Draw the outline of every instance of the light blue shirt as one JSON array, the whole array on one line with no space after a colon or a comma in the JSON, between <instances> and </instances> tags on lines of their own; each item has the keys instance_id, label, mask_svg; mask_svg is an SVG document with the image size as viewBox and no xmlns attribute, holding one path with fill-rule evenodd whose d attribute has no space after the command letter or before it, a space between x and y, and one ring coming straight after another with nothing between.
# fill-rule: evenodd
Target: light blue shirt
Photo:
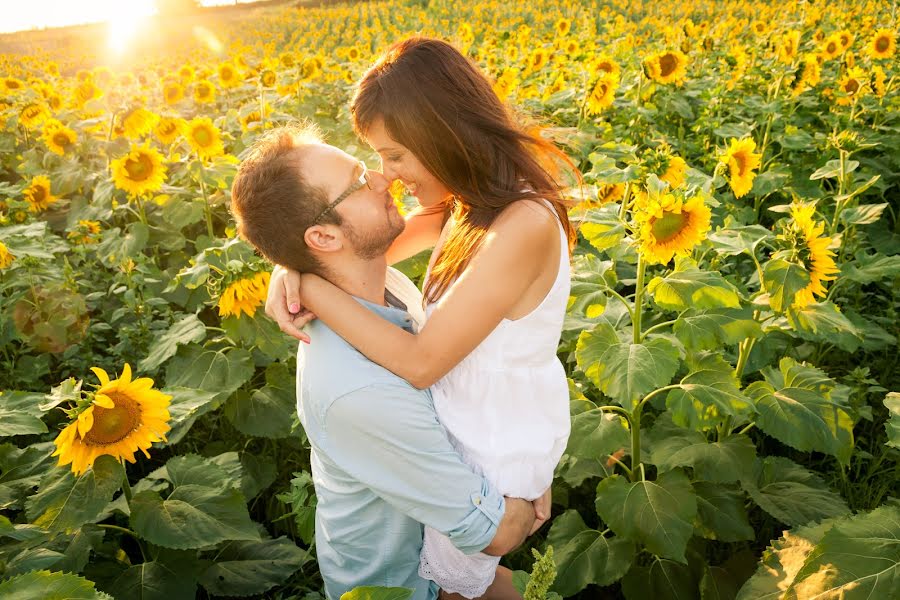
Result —
<instances>
[{"instance_id":1,"label":"light blue shirt","mask_svg":"<svg viewBox=\"0 0 900 600\"><path fill-rule=\"evenodd\" d=\"M343 593L361 585L413 587L413 600L435 600L438 590L436 584L418 577L419 556L423 538L423 524L445 533L463 553L478 553L492 541L505 509L504 498L484 479L462 462L437 418L429 390L420 390L366 358L318 319L307 327L312 342L298 351L297 390L299 416L311 444L311 466L317 497L315 540L318 560L328 599L338 600ZM385 319L411 330L411 319L404 310L358 301Z\"/></svg>"}]
</instances>

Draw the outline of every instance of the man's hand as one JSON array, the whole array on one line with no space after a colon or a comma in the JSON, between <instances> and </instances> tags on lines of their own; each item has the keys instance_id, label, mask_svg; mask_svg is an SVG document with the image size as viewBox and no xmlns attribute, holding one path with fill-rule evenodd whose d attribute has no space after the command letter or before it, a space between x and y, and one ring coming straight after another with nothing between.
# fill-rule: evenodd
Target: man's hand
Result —
<instances>
[{"instance_id":1,"label":"man's hand","mask_svg":"<svg viewBox=\"0 0 900 600\"><path fill-rule=\"evenodd\" d=\"M535 522L534 506L532 502L518 498L506 497L504 515L490 544L482 550L486 555L501 556L510 552L519 546L527 537Z\"/></svg>"},{"instance_id":2,"label":"man's hand","mask_svg":"<svg viewBox=\"0 0 900 600\"><path fill-rule=\"evenodd\" d=\"M534 500L533 503L535 514L535 522L529 534L529 536L533 535L551 516L552 496L551 488L548 488L542 496Z\"/></svg>"},{"instance_id":3,"label":"man's hand","mask_svg":"<svg viewBox=\"0 0 900 600\"><path fill-rule=\"evenodd\" d=\"M299 300L301 274L295 271L278 266L276 266L271 275L264 312L277 323L281 331L305 343L310 343L310 337L300 329L315 318L314 314L304 308Z\"/></svg>"}]
</instances>

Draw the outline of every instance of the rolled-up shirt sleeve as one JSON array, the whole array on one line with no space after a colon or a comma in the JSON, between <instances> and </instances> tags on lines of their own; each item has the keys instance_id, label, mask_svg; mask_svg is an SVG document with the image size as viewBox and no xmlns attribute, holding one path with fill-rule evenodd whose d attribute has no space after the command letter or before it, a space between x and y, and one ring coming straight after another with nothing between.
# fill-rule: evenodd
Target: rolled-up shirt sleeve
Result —
<instances>
[{"instance_id":1,"label":"rolled-up shirt sleeve","mask_svg":"<svg viewBox=\"0 0 900 600\"><path fill-rule=\"evenodd\" d=\"M341 396L330 405L325 416L325 430L329 455L349 473L398 510L444 534L463 552L469 554L480 551L492 541L505 509L504 499L485 478L476 474L462 460L450 443L445 430L438 420L429 398L411 386L399 383L376 383Z\"/></svg>"}]
</instances>

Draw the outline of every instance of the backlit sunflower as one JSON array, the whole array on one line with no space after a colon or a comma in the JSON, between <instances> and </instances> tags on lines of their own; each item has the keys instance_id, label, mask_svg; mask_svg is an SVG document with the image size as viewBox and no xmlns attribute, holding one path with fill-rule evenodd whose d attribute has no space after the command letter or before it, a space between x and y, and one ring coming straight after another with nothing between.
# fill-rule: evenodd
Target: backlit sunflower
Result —
<instances>
[{"instance_id":1,"label":"backlit sunflower","mask_svg":"<svg viewBox=\"0 0 900 600\"><path fill-rule=\"evenodd\" d=\"M99 456L105 455L135 463L135 454L139 449L149 459L148 450L154 442L166 441L165 434L170 430L168 406L172 397L153 388L154 382L148 378L140 378L133 380L130 365L125 363L122 374L118 379L112 380L104 370L97 367L90 368L101 382L96 392L86 394L91 402L79 410L73 421L54 440L57 449L52 456L59 456L58 466L70 464L73 472L77 475L84 473Z\"/></svg>"},{"instance_id":2,"label":"backlit sunflower","mask_svg":"<svg viewBox=\"0 0 900 600\"><path fill-rule=\"evenodd\" d=\"M636 197L635 208L635 217L638 227L640 244L639 251L644 259L649 263L667 264L675 255L688 256L693 248L704 239L710 228L711 210L705 205L703 196L699 194L684 199L680 192L657 195L640 194Z\"/></svg>"},{"instance_id":3,"label":"backlit sunflower","mask_svg":"<svg viewBox=\"0 0 900 600\"><path fill-rule=\"evenodd\" d=\"M612 74L604 73L599 77L591 90L586 102L586 112L591 115L599 114L604 110L613 104L615 97L615 92L618 86L618 77Z\"/></svg>"},{"instance_id":4,"label":"backlit sunflower","mask_svg":"<svg viewBox=\"0 0 900 600\"><path fill-rule=\"evenodd\" d=\"M42 137L49 150L61 156L65 155L69 151L73 149L77 139L77 135L75 131L59 122L54 119L44 127Z\"/></svg>"},{"instance_id":5,"label":"backlit sunflower","mask_svg":"<svg viewBox=\"0 0 900 600\"><path fill-rule=\"evenodd\" d=\"M77 108L81 108L89 101L102 96L102 91L90 80L85 80L74 88L72 95L73 105Z\"/></svg>"},{"instance_id":6,"label":"backlit sunflower","mask_svg":"<svg viewBox=\"0 0 900 600\"><path fill-rule=\"evenodd\" d=\"M159 117L152 112L142 107L136 107L128 111L120 116L121 123L124 130L125 137L133 140L138 139L152 131Z\"/></svg>"},{"instance_id":7,"label":"backlit sunflower","mask_svg":"<svg viewBox=\"0 0 900 600\"><path fill-rule=\"evenodd\" d=\"M825 297L826 290L822 282L834 280L839 270L833 259L835 253L828 249L832 239L823 235L825 224L814 220L815 205L798 204L791 205L791 215L792 219L785 236L791 241L800 260L809 274L810 280L806 287L795 294L794 305L801 308L815 302L815 296Z\"/></svg>"},{"instance_id":8,"label":"backlit sunflower","mask_svg":"<svg viewBox=\"0 0 900 600\"><path fill-rule=\"evenodd\" d=\"M189 83L194 79L195 73L194 69L189 65L182 65L178 70L178 75L181 81L185 85Z\"/></svg>"},{"instance_id":9,"label":"backlit sunflower","mask_svg":"<svg viewBox=\"0 0 900 600\"><path fill-rule=\"evenodd\" d=\"M837 34L833 34L826 38L822 45L820 53L823 58L827 60L833 59L841 54L842 50L841 42L839 37Z\"/></svg>"},{"instance_id":10,"label":"backlit sunflower","mask_svg":"<svg viewBox=\"0 0 900 600\"><path fill-rule=\"evenodd\" d=\"M686 75L686 69L688 60L686 55L678 50L668 50L663 52L656 54L645 60L645 65L648 76L659 83L668 84L673 83L677 85L681 85Z\"/></svg>"},{"instance_id":11,"label":"backlit sunflower","mask_svg":"<svg viewBox=\"0 0 900 600\"><path fill-rule=\"evenodd\" d=\"M42 175L40 175L33 178L29 187L25 189L24 194L25 199L29 204L29 210L36 213L47 209L50 205L59 199L51 194L51 184L49 178Z\"/></svg>"},{"instance_id":12,"label":"backlit sunflower","mask_svg":"<svg viewBox=\"0 0 900 600\"><path fill-rule=\"evenodd\" d=\"M168 145L175 141L181 132L184 121L178 117L161 116L154 128L154 133L159 141L164 145Z\"/></svg>"},{"instance_id":13,"label":"backlit sunflower","mask_svg":"<svg viewBox=\"0 0 900 600\"><path fill-rule=\"evenodd\" d=\"M300 78L304 81L310 81L316 79L321 73L321 63L314 57L310 57L303 61L300 67Z\"/></svg>"},{"instance_id":14,"label":"backlit sunflower","mask_svg":"<svg viewBox=\"0 0 900 600\"><path fill-rule=\"evenodd\" d=\"M45 104L41 102L29 102L23 106L19 111L19 121L25 128L32 129L39 125L50 116L50 112Z\"/></svg>"},{"instance_id":15,"label":"backlit sunflower","mask_svg":"<svg viewBox=\"0 0 900 600\"><path fill-rule=\"evenodd\" d=\"M168 81L163 84L163 94L164 100L167 105L174 105L181 101L184 97L184 89L182 85L175 81Z\"/></svg>"},{"instance_id":16,"label":"backlit sunflower","mask_svg":"<svg viewBox=\"0 0 900 600\"><path fill-rule=\"evenodd\" d=\"M873 36L868 46L868 51L871 57L877 59L887 59L894 56L896 49L896 37L894 31L887 29L880 29Z\"/></svg>"},{"instance_id":17,"label":"backlit sunflower","mask_svg":"<svg viewBox=\"0 0 900 600\"><path fill-rule=\"evenodd\" d=\"M264 125L263 115L267 122L272 112L271 107L267 101L264 105L264 115L260 111L257 105L255 106L239 118L241 125L243 131L250 131L258 129Z\"/></svg>"},{"instance_id":18,"label":"backlit sunflower","mask_svg":"<svg viewBox=\"0 0 900 600\"><path fill-rule=\"evenodd\" d=\"M728 183L737 198L743 197L751 190L756 173L755 169L759 168L762 155L753 152L756 148L756 143L751 137L740 140L732 138L730 142L730 146L726 151L721 161L728 167L729 171Z\"/></svg>"},{"instance_id":19,"label":"backlit sunflower","mask_svg":"<svg viewBox=\"0 0 900 600\"><path fill-rule=\"evenodd\" d=\"M203 159L210 159L224 154L224 150L220 132L208 117L197 117L186 123L184 130L184 135L192 149Z\"/></svg>"},{"instance_id":20,"label":"backlit sunflower","mask_svg":"<svg viewBox=\"0 0 900 600\"><path fill-rule=\"evenodd\" d=\"M152 192L158 191L165 181L166 171L162 155L153 148L145 145L132 148L128 154L111 162L112 178L116 187L126 192L132 197L140 196Z\"/></svg>"},{"instance_id":21,"label":"backlit sunflower","mask_svg":"<svg viewBox=\"0 0 900 600\"><path fill-rule=\"evenodd\" d=\"M195 83L193 87L193 98L197 103L206 104L215 102L215 98L216 94L214 85L208 80L200 80Z\"/></svg>"},{"instance_id":22,"label":"backlit sunflower","mask_svg":"<svg viewBox=\"0 0 900 600\"><path fill-rule=\"evenodd\" d=\"M269 69L265 69L260 73L259 78L260 83L263 87L270 88L275 86L277 80L276 73Z\"/></svg>"},{"instance_id":23,"label":"backlit sunflower","mask_svg":"<svg viewBox=\"0 0 900 600\"><path fill-rule=\"evenodd\" d=\"M218 66L217 72L220 85L224 88L232 88L238 86L241 81L240 76L235 66L230 63L223 63Z\"/></svg>"},{"instance_id":24,"label":"backlit sunflower","mask_svg":"<svg viewBox=\"0 0 900 600\"><path fill-rule=\"evenodd\" d=\"M218 301L219 315L223 317L234 316L239 317L243 311L248 317L253 317L257 309L265 303L270 277L269 272L260 272L250 277L234 281L225 288Z\"/></svg>"},{"instance_id":25,"label":"backlit sunflower","mask_svg":"<svg viewBox=\"0 0 900 600\"><path fill-rule=\"evenodd\" d=\"M14 261L15 257L9 250L7 246L0 240L0 269L5 269L9 267L12 263Z\"/></svg>"}]
</instances>

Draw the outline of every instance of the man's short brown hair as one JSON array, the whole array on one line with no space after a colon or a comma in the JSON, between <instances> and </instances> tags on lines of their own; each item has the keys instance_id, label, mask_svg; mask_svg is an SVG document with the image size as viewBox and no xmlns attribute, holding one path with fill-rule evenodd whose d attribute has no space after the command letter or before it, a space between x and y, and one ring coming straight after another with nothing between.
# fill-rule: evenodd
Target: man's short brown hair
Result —
<instances>
[{"instance_id":1,"label":"man's short brown hair","mask_svg":"<svg viewBox=\"0 0 900 600\"><path fill-rule=\"evenodd\" d=\"M322 142L316 126L305 124L292 124L268 131L252 145L239 167L232 186L231 211L237 223L239 234L254 246L271 262L297 271L321 274L322 268L305 243L304 234L328 203L325 191L308 183L301 173L302 151L303 146ZM341 219L336 211L329 211L318 223L341 225Z\"/></svg>"}]
</instances>

